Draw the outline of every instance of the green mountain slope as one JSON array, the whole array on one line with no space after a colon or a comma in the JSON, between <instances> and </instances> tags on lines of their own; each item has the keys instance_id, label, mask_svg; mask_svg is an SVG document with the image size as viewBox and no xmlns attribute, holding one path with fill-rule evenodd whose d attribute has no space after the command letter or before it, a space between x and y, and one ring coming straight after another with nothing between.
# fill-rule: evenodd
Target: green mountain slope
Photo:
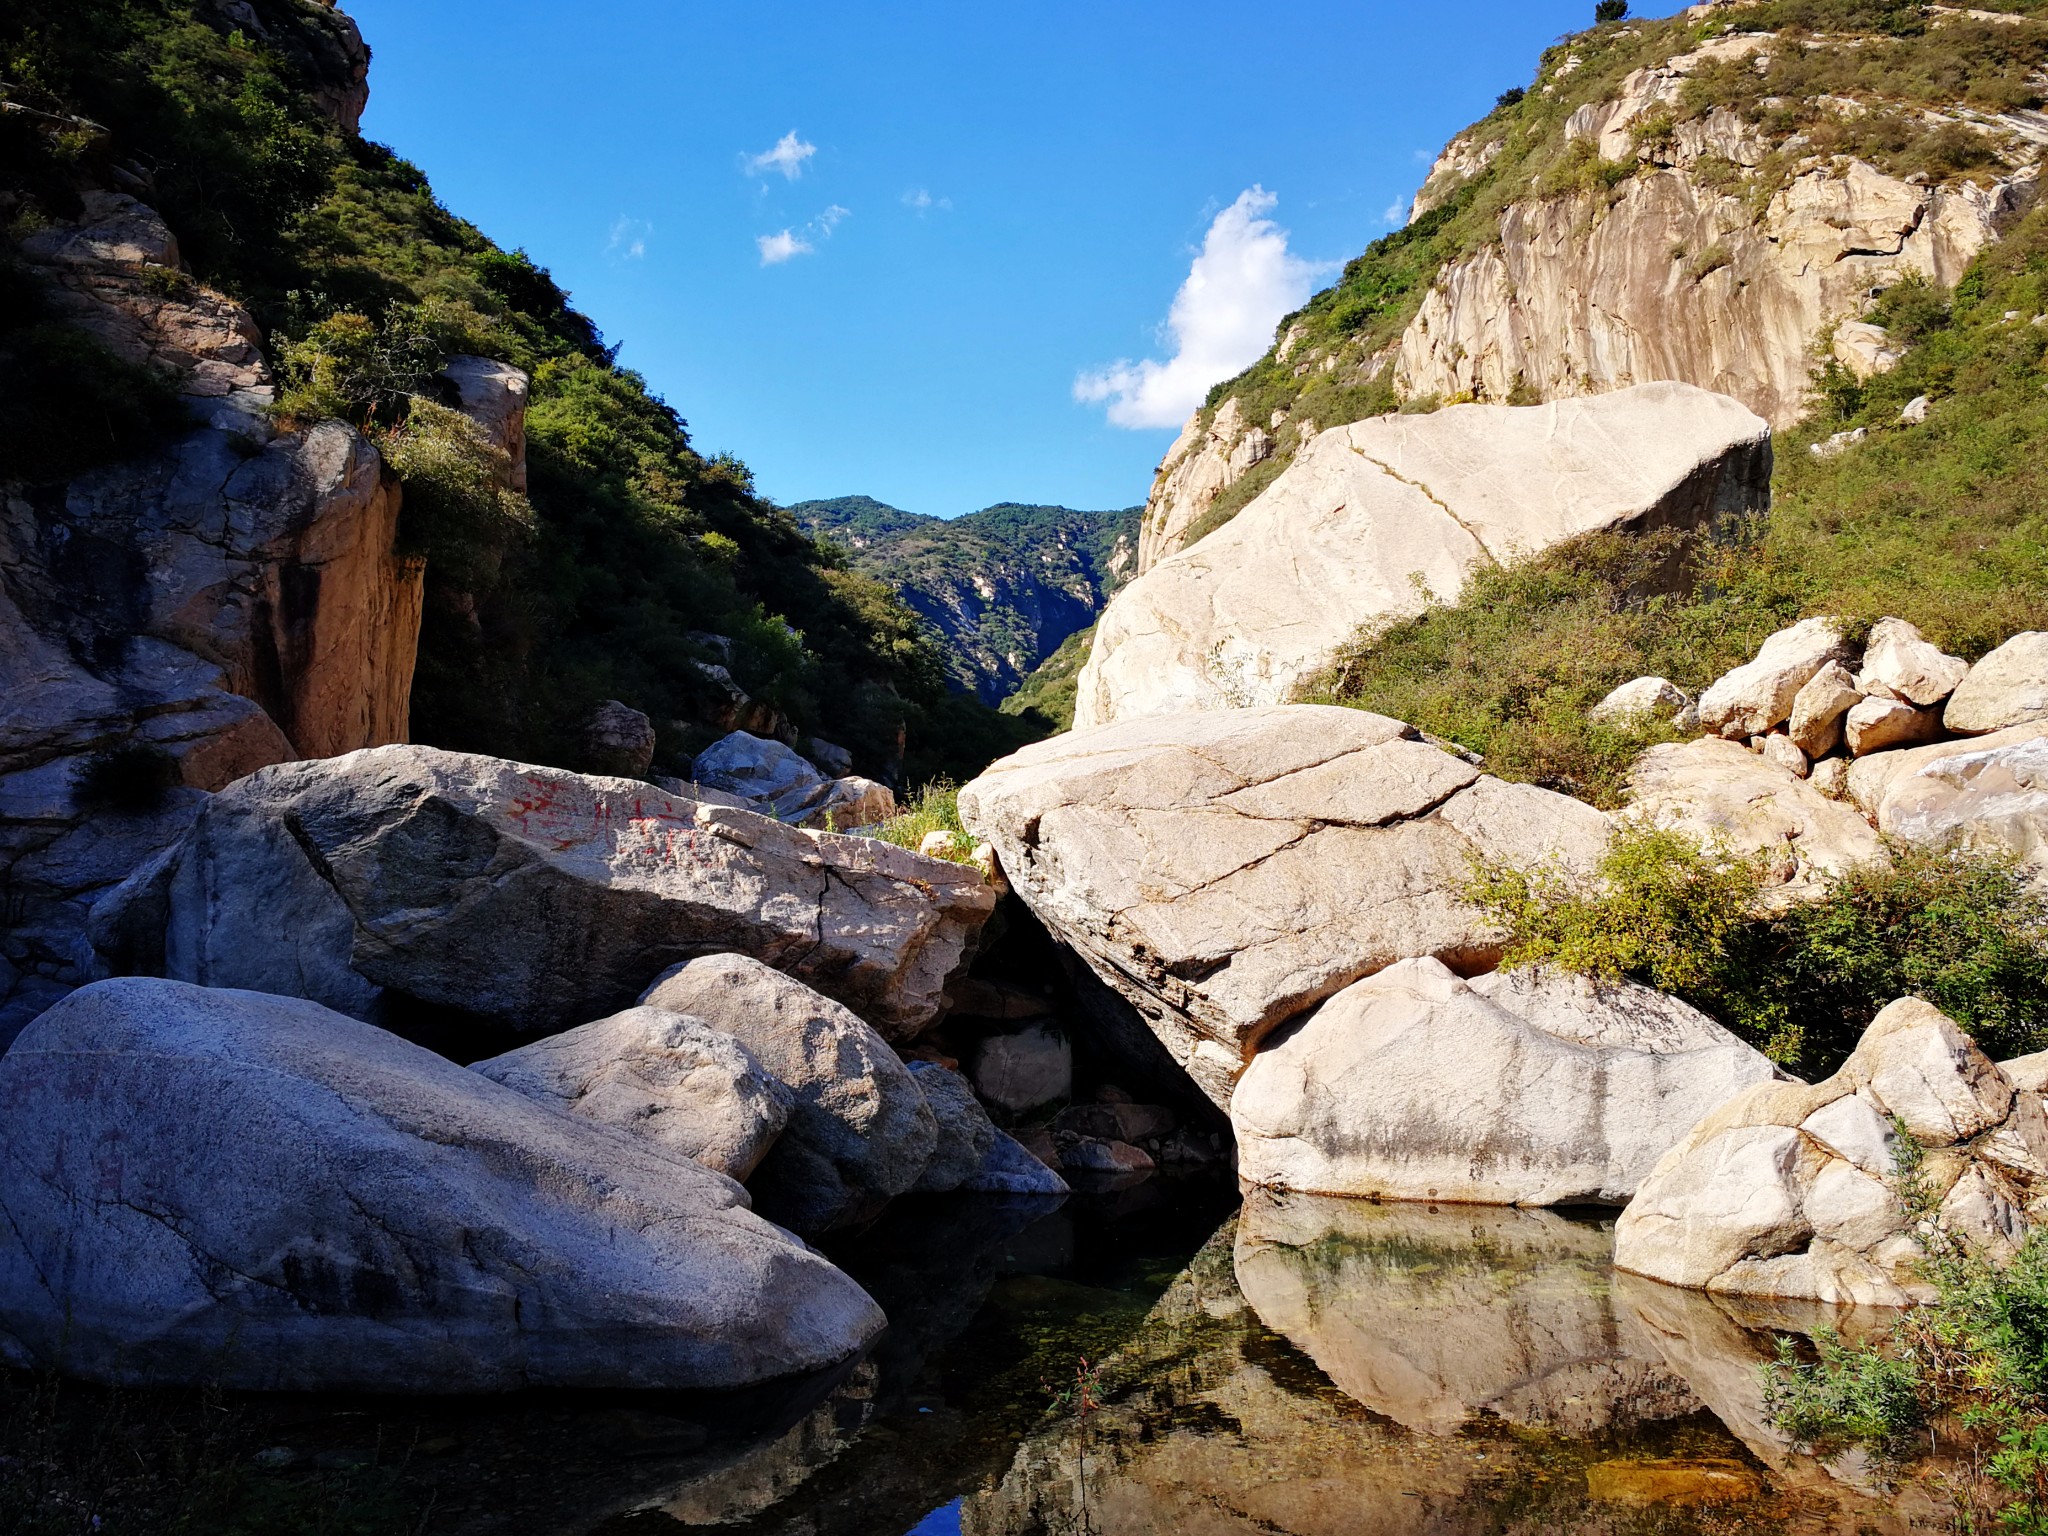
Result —
<instances>
[{"instance_id":1,"label":"green mountain slope","mask_svg":"<svg viewBox=\"0 0 2048 1536\"><path fill-rule=\"evenodd\" d=\"M909 513L864 496L796 503L787 510L807 531L844 549L852 569L888 584L939 636L951 679L992 705L1010 696L1034 669L1075 633L1091 625L1109 597L1135 570L1135 540L1141 508L1099 512L1003 503L951 520Z\"/></svg>"},{"instance_id":2,"label":"green mountain slope","mask_svg":"<svg viewBox=\"0 0 2048 1536\"><path fill-rule=\"evenodd\" d=\"M364 58L347 21L320 0L19 0L0 10L0 221L0 480L55 487L85 467L163 444L178 425L146 374L122 366L55 320L12 243L36 228L77 218L85 192L129 194L159 211L176 236L190 277L247 307L278 380L286 424L341 415L368 431L408 482L402 540L426 561L429 593L411 716L415 741L576 766L582 721L595 701L616 696L662 724L661 764L695 743L689 721L709 718L720 700L693 662L726 660L744 688L807 730L846 743L864 772L967 774L1029 730L947 689L945 664L913 614L885 588L815 544L792 518L755 495L744 464L697 453L682 418L627 368L553 280L521 252L505 252L438 201L420 170L354 132ZM526 502L491 498L442 418L418 408L448 355L502 358L531 374Z\"/></svg>"}]
</instances>

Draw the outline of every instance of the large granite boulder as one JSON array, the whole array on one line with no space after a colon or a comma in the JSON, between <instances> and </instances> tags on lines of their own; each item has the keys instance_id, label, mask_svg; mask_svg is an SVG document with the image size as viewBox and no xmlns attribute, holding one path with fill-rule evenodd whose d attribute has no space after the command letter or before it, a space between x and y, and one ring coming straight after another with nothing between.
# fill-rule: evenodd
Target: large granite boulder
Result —
<instances>
[{"instance_id":1,"label":"large granite boulder","mask_svg":"<svg viewBox=\"0 0 2048 1536\"><path fill-rule=\"evenodd\" d=\"M1623 1204L1687 1127L1740 1092L1777 1075L1769 1062L1709 1018L1676 999L1623 980L1604 983L1547 971L1500 972L1467 984L1434 959L1399 962L1347 988L1261 1050L1239 1082L1230 1106L1241 1178L1268 1187L1328 1195L1500 1205Z\"/></svg>"},{"instance_id":2,"label":"large granite boulder","mask_svg":"<svg viewBox=\"0 0 2048 1536\"><path fill-rule=\"evenodd\" d=\"M1830 799L1781 763L1749 751L1738 742L1709 737L1648 748L1630 768L1628 778L1631 812L1651 824L1684 832L1706 845L1720 843L1739 853L1763 853L1768 881L1780 900L1817 895L1830 878L1883 857L1882 842L1855 808Z\"/></svg>"},{"instance_id":3,"label":"large granite boulder","mask_svg":"<svg viewBox=\"0 0 2048 1536\"><path fill-rule=\"evenodd\" d=\"M878 1308L838 1270L750 1211L733 1181L610 1128L556 1112L383 1031L305 1001L129 977L84 987L44 1014L0 1061L0 1348L6 1361L122 1383L209 1383L260 1390L475 1392L534 1386L679 1389L740 1387L833 1364L864 1345L884 1324Z\"/></svg>"},{"instance_id":4,"label":"large granite boulder","mask_svg":"<svg viewBox=\"0 0 2048 1536\"><path fill-rule=\"evenodd\" d=\"M1103 613L1078 688L1075 724L1080 729L1146 714L1280 703L1362 625L1416 612L1430 598L1455 599L1473 569L1535 554L1565 539L1604 529L1697 528L1768 506L1769 425L1732 399L1682 384L1653 383L1534 407L1462 405L1431 414L1384 416L1322 431L1304 446L1277 480L1223 528L1156 564L1118 593Z\"/></svg>"},{"instance_id":5,"label":"large granite boulder","mask_svg":"<svg viewBox=\"0 0 2048 1536\"><path fill-rule=\"evenodd\" d=\"M2013 636L1973 665L1947 701L1942 719L1946 729L1957 734L1980 735L2048 717L2048 632L2030 631Z\"/></svg>"},{"instance_id":6,"label":"large granite boulder","mask_svg":"<svg viewBox=\"0 0 2048 1536\"><path fill-rule=\"evenodd\" d=\"M1261 1037L1359 978L1404 958L1430 954L1463 971L1487 970L1496 961L1504 937L1460 897L1475 855L1590 872L1611 830L1605 815L1565 796L1496 780L1388 718L1331 706L1287 706L1138 719L1055 737L1000 760L959 794L965 824L994 846L1005 874L1035 915L1135 1009L1176 1060L1220 1106Z\"/></svg>"},{"instance_id":7,"label":"large granite boulder","mask_svg":"<svg viewBox=\"0 0 2048 1536\"><path fill-rule=\"evenodd\" d=\"M938 1128L920 1086L884 1039L849 1009L759 961L739 954L720 954L679 965L657 979L641 1000L645 1006L689 1014L734 1037L795 1096L790 1121L750 1182L761 1212L801 1232L815 1233L859 1220L916 1186L938 1144Z\"/></svg>"},{"instance_id":8,"label":"large granite boulder","mask_svg":"<svg viewBox=\"0 0 2048 1536\"><path fill-rule=\"evenodd\" d=\"M372 1017L386 989L523 1033L558 1030L627 1006L664 968L705 953L742 949L817 986L896 1035L912 1035L938 1015L947 981L968 955L995 899L978 874L880 842L804 832L746 812L702 804L637 783L419 747L390 747L261 770L217 795L165 866L118 893L131 908L163 907L162 955L113 955L115 969L161 969L175 979L309 997L360 1017Z\"/></svg>"},{"instance_id":9,"label":"large granite boulder","mask_svg":"<svg viewBox=\"0 0 2048 1536\"><path fill-rule=\"evenodd\" d=\"M1899 1129L1919 1144L1923 1185L1949 1232L1996 1259L2009 1256L2032 1223L2029 1210L2048 1189L2048 1115L2037 1092L2018 1088L1953 1022L1919 998L1904 998L1881 1011L1841 1070L1821 1084L1759 1083L1700 1120L1659 1162L1617 1224L1615 1261L1621 1268L1659 1280L1731 1294L1899 1307L1932 1294L1915 1269L1923 1253L1896 1187Z\"/></svg>"},{"instance_id":10,"label":"large granite boulder","mask_svg":"<svg viewBox=\"0 0 2048 1536\"><path fill-rule=\"evenodd\" d=\"M795 1104L794 1092L765 1069L740 1041L689 1015L652 1007L636 1007L472 1065L475 1071L549 1107L621 1129L744 1183L785 1128Z\"/></svg>"},{"instance_id":11,"label":"large granite boulder","mask_svg":"<svg viewBox=\"0 0 2048 1536\"><path fill-rule=\"evenodd\" d=\"M2048 884L2048 721L2033 721L1977 737L1886 753L1858 760L1847 772L1847 792L1883 834L1919 846L1938 849L1969 849L2012 856L2028 869L2037 884Z\"/></svg>"}]
</instances>

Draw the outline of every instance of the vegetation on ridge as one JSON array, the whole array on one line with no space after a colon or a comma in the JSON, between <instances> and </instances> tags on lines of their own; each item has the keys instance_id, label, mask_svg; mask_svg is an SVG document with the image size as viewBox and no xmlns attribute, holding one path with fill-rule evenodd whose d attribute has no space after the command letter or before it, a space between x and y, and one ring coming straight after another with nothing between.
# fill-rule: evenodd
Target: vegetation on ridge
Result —
<instances>
[{"instance_id":1,"label":"vegetation on ridge","mask_svg":"<svg viewBox=\"0 0 2048 1536\"><path fill-rule=\"evenodd\" d=\"M1483 862L1465 893L1509 934L1505 965L1550 964L1581 974L1631 979L1680 997L1718 1020L1780 1064L1813 1081L1834 1071L1879 1011L1900 996L1921 995L1970 1031L1991 1055L2004 1058L2048 1047L2048 899L2032 887L2027 873L2008 857L1896 846L1890 856L1833 880L1820 897L1777 910L1767 901L1763 859L1702 847L1682 832L1623 822L1603 857L1594 885L1554 871Z\"/></svg>"},{"instance_id":2,"label":"vegetation on ridge","mask_svg":"<svg viewBox=\"0 0 2048 1536\"><path fill-rule=\"evenodd\" d=\"M418 168L338 128L316 104L328 11L296 0L252 0L253 12L200 0L21 0L0 15L0 89L19 110L0 115L0 208L11 244L47 222L77 216L81 188L127 186L164 215L194 276L250 308L280 374L285 423L341 415L379 436L408 480L405 539L428 556L430 591L414 695L414 740L575 765L582 719L598 699L619 696L658 721L663 759L696 743L668 723L703 714L719 696L694 663L725 660L697 636L732 636L730 666L746 689L806 729L845 743L869 772L893 772L906 734L905 776L968 772L1036 730L949 691L940 657L905 606L756 495L742 463L695 450L682 419L628 369L540 266L493 243L438 202ZM138 451L176 424L160 397L103 358L18 325L0 345L0 377L0 479L47 480ZM433 402L442 359L461 352L501 358L531 373L528 507L480 497L473 446L416 401ZM104 428L86 418L56 451L29 406L46 399L108 402ZM39 301L11 255L0 277L0 305L12 319Z\"/></svg>"},{"instance_id":3,"label":"vegetation on ridge","mask_svg":"<svg viewBox=\"0 0 2048 1536\"><path fill-rule=\"evenodd\" d=\"M2014 23L1935 11L1909 0L1756 0L1725 11L1606 25L1563 39L1544 54L1532 88L1504 91L1494 109L1458 137L1473 158L1488 145L1491 157L1409 224L1372 243L1333 284L1279 324L1277 344L1246 371L1209 391L1204 417L1235 396L1246 421L1265 423L1276 414L1323 429L1400 409L1429 410L1447 402L1430 397L1402 402L1393 390L1391 353L1440 271L1501 241L1503 212L1516 203L1579 197L1589 220L1600 218L1617 190L1653 165L1680 125L1722 107L1737 112L1777 145L1801 134L1797 150L1768 153L1757 167L1703 162L1694 174L1760 208L1807 156L1854 155L1895 174L1950 180L1994 165L1985 137L1953 121L1928 120L1927 111L1960 107L1988 113L2039 104L2048 46L2048 0L2006 0L1970 9L2025 18ZM1637 121L1635 156L1603 161L1589 139L1566 140L1565 125L1578 107L1613 99L1630 72L1665 61L1727 32L1775 31L1797 46L1772 48L1761 72L1750 59L1703 63L1686 83L1678 106ZM1189 543L1227 522L1286 468L1298 438L1282 428L1276 453L1233 482L1189 532ZM1716 265L1712 250L1688 257L1695 280Z\"/></svg>"},{"instance_id":4,"label":"vegetation on ridge","mask_svg":"<svg viewBox=\"0 0 2048 1536\"><path fill-rule=\"evenodd\" d=\"M1838 368L1825 374L1822 407L1801 429L1779 435L1772 510L1764 521L1717 545L1699 541L1691 551L1699 576L1690 594L1645 594L1644 576L1670 553L1669 542L1605 534L1563 545L1531 560L1476 573L1461 599L1358 636L1302 694L1388 714L1483 753L1492 773L1559 789L1607 806L1621 801L1628 764L1643 744L1669 734L1655 724L1625 730L1589 721L1586 710L1617 685L1641 674L1665 675L1692 692L1751 656L1768 633L1805 614L1835 614L1857 629L1886 614L1908 618L1941 647L1971 660L2019 631L2048 628L2048 471L2039 449L2048 438L2048 323L2032 323L2048 310L2048 206L2035 208L1976 260L1951 294L1913 282L1889 289L1873 315L1906 350L1898 368L1860 384ZM1809 444L1860 427L1869 435L1832 458L1815 458ZM1933 403L1923 424L1902 424L1901 408L1923 394Z\"/></svg>"},{"instance_id":5,"label":"vegetation on ridge","mask_svg":"<svg viewBox=\"0 0 2048 1536\"><path fill-rule=\"evenodd\" d=\"M1090 512L1061 507L1002 503L949 520L909 513L863 496L794 503L787 510L813 535L845 550L850 568L886 583L932 628L953 682L994 705L1004 700L1075 631L1090 624L1109 598L1134 571L1140 507Z\"/></svg>"}]
</instances>

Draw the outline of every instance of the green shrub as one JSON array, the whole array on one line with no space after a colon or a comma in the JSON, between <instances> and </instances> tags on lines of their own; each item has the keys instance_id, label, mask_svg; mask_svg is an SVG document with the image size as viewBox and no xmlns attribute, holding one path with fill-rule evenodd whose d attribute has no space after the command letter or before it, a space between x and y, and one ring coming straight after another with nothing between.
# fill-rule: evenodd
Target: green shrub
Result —
<instances>
[{"instance_id":1,"label":"green shrub","mask_svg":"<svg viewBox=\"0 0 2048 1536\"><path fill-rule=\"evenodd\" d=\"M1853 870L1812 900L1774 912L1767 903L1763 860L1700 845L1682 833L1625 820L1616 831L1590 888L1555 869L1480 863L1465 893L1508 933L1506 965L1551 964L1576 973L1632 979L1674 994L1712 1015L1784 1066L1812 1079L1828 1074L1848 1055L1878 1011L1901 996L1919 995L1955 1019L1998 1058L2048 1045L2048 904L2010 857L1894 846L1884 860Z\"/></svg>"},{"instance_id":2,"label":"green shrub","mask_svg":"<svg viewBox=\"0 0 2048 1536\"><path fill-rule=\"evenodd\" d=\"M1621 21L1628 15L1628 0L1597 0L1594 12L1595 25Z\"/></svg>"},{"instance_id":3,"label":"green shrub","mask_svg":"<svg viewBox=\"0 0 2048 1536\"><path fill-rule=\"evenodd\" d=\"M1917 1173L1917 1147L1903 1134L1895 1190L1923 1254L1918 1269L1936 1292L1935 1302L1907 1311L1878 1344L1845 1345L1829 1333L1819 1336L1815 1360L1801 1361L1789 1343L1780 1343L1777 1361L1765 1370L1764 1411L1798 1446L1828 1456L1861 1445L1892 1461L1904 1455L1915 1432L1941 1416L1967 1435L1987 1436L1997 1447L1982 1469L2010 1501L1997 1513L1997 1528L2026 1536L2048 1532L2048 1231L2034 1230L2003 1269L1948 1229ZM1958 1529L1978 1531L1976 1490L1964 1486L1960 1492Z\"/></svg>"},{"instance_id":4,"label":"green shrub","mask_svg":"<svg viewBox=\"0 0 2048 1536\"><path fill-rule=\"evenodd\" d=\"M402 553L424 558L436 575L457 589L473 593L494 589L508 552L531 539L534 528L532 509L524 497L503 488L505 459L480 426L460 413L427 400L412 400L403 423L378 437L385 459L404 482L398 545Z\"/></svg>"},{"instance_id":5,"label":"green shrub","mask_svg":"<svg viewBox=\"0 0 2048 1536\"><path fill-rule=\"evenodd\" d=\"M952 850L941 856L954 863L969 862L974 841L961 822L958 807L958 786L948 779L936 779L922 786L898 814L881 824L874 834L882 840L916 851L926 836L935 831L951 832L956 840Z\"/></svg>"}]
</instances>

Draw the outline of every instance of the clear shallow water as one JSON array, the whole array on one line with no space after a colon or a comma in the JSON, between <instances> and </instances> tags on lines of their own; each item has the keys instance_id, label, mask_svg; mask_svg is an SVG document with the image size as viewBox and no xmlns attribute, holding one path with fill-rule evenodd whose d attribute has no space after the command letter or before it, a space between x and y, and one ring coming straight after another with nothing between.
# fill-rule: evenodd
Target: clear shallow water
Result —
<instances>
[{"instance_id":1,"label":"clear shallow water","mask_svg":"<svg viewBox=\"0 0 2048 1536\"><path fill-rule=\"evenodd\" d=\"M1817 1309L1741 1309L1613 1272L1609 1224L1548 1213L1250 1196L1240 1211L1232 1188L1156 1180L1116 1194L1078 1196L1060 1207L958 1198L898 1203L878 1226L831 1251L882 1303L892 1327L869 1358L796 1388L717 1399L553 1394L466 1401L241 1399L233 1405L278 1477L313 1477L358 1468L408 1513L390 1528L459 1536L488 1532L641 1536L712 1526L744 1536L1138 1536L1338 1536L1342 1533L1910 1532L1944 1530L1946 1511L1921 1489L1884 1493L1861 1467L1826 1468L1789 1454L1763 1421L1759 1372L1775 1328L1806 1333L1832 1316ZM1847 1333L1885 1321L1832 1315Z\"/></svg>"}]
</instances>

